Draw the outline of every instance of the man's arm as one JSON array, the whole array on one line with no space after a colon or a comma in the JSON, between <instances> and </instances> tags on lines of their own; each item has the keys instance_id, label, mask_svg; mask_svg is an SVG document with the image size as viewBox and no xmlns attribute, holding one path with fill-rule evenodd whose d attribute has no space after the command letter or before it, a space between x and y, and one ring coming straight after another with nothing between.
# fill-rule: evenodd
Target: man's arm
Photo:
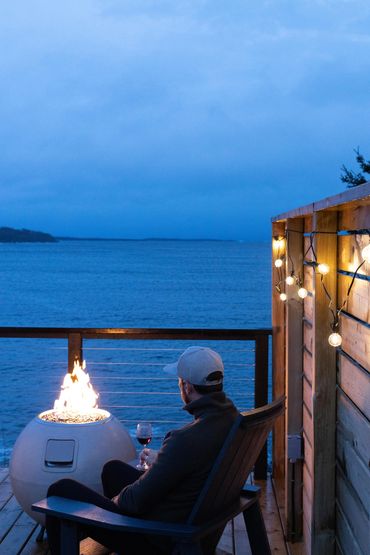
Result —
<instances>
[{"instance_id":1,"label":"man's arm","mask_svg":"<svg viewBox=\"0 0 370 555\"><path fill-rule=\"evenodd\" d=\"M181 432L174 432L166 438L160 450L156 459L151 466L138 480L124 488L115 500L120 507L125 513L133 515L143 515L149 511L153 505L160 501L172 490L173 490L182 478L191 471L192 462L189 457L189 449L186 441Z\"/></svg>"}]
</instances>

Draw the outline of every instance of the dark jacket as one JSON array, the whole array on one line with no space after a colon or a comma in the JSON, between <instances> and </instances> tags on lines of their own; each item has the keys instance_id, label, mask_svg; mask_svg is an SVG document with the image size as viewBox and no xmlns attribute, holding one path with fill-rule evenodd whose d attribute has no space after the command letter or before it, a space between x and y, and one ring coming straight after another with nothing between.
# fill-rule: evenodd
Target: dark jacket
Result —
<instances>
[{"instance_id":1,"label":"dark jacket","mask_svg":"<svg viewBox=\"0 0 370 555\"><path fill-rule=\"evenodd\" d=\"M119 497L119 506L125 514L140 516L149 519L185 522L202 488L216 458L233 423L239 413L231 401L227 398L223 392L218 392L207 395L186 405L184 409L194 416L194 421L180 429L170 432L166 437L155 462L137 481L123 489Z\"/></svg>"}]
</instances>

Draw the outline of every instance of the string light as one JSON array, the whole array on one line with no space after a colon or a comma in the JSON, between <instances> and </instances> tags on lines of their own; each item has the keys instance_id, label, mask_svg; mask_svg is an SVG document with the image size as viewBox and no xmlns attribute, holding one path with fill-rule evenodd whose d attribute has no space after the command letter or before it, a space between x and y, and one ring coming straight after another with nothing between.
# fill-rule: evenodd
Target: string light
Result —
<instances>
[{"instance_id":1,"label":"string light","mask_svg":"<svg viewBox=\"0 0 370 555\"><path fill-rule=\"evenodd\" d=\"M313 231L310 235L310 244L303 257L305 259L309 251L312 250L313 261L304 261L308 264L314 267L320 275L320 280L325 293L329 301L329 309L332 315L332 322L330 325L332 332L328 337L328 341L331 346L336 348L341 346L342 342L342 337L338 331L339 327L339 318L341 314L348 302L350 293L358 273L365 262L370 264L370 244L364 247L361 252L363 260L354 271L351 282L349 286L344 300L340 308L332 307L333 301L324 281L324 277L329 273L330 269L329 265L325 263L318 263L313 243L313 238L316 233L321 233ZM303 282L300 276L295 276L294 266L288 250L288 256L291 262L291 273L283 280L280 272L283 265L283 261L284 257L280 256L280 251L284 246L284 238L278 237L274 239L274 245L278 250L276 259L274 263L279 272L280 279L275 286L279 294L280 300L284 302L287 301L287 294L279 287L284 280L288 287L296 283L298 287L297 294L302 300L307 297L308 293L307 289L303 286ZM289 237L287 229L287 241Z\"/></svg>"},{"instance_id":2,"label":"string light","mask_svg":"<svg viewBox=\"0 0 370 555\"><path fill-rule=\"evenodd\" d=\"M329 335L328 341L331 346L334 347L339 347L342 343L342 338L340 334L336 332L333 332L333 333Z\"/></svg>"},{"instance_id":3,"label":"string light","mask_svg":"<svg viewBox=\"0 0 370 555\"><path fill-rule=\"evenodd\" d=\"M274 247L279 251L284 249L285 239L285 237L281 236L276 236L278 237L274 237Z\"/></svg>"},{"instance_id":4,"label":"string light","mask_svg":"<svg viewBox=\"0 0 370 555\"><path fill-rule=\"evenodd\" d=\"M318 272L322 275L326 275L328 274L330 269L328 265L324 263L319 263L317 267Z\"/></svg>"},{"instance_id":5,"label":"string light","mask_svg":"<svg viewBox=\"0 0 370 555\"><path fill-rule=\"evenodd\" d=\"M308 293L307 289L303 288L305 287L301 287L299 288L297 293L300 298L303 299L307 297Z\"/></svg>"},{"instance_id":6,"label":"string light","mask_svg":"<svg viewBox=\"0 0 370 555\"><path fill-rule=\"evenodd\" d=\"M370 244L368 245L362 249L361 254L361 255L365 262L370 263Z\"/></svg>"}]
</instances>

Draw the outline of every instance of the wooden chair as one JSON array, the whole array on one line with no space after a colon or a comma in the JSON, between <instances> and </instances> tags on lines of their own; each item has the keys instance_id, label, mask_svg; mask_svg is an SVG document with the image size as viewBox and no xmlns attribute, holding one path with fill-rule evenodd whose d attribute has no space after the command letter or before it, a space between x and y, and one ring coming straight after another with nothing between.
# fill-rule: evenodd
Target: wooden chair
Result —
<instances>
[{"instance_id":1,"label":"wooden chair","mask_svg":"<svg viewBox=\"0 0 370 555\"><path fill-rule=\"evenodd\" d=\"M116 514L92 505L60 497L49 497L31 506L33 510L59 518L61 522L61 555L79 555L79 525L102 527L116 531L168 536L173 539L175 545L173 555L212 555L227 523L236 515L243 513L245 523L253 555L270 555L271 553L258 499L259 495L259 487L244 488L245 483L276 420L284 411L284 396L268 405L240 415L231 429L186 523L174 523L153 521Z\"/></svg>"}]
</instances>

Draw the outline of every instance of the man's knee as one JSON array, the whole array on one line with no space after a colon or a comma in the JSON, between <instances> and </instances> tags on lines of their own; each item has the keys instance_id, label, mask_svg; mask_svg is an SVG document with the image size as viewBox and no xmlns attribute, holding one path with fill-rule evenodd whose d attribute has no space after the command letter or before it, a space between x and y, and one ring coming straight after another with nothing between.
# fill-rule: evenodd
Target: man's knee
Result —
<instances>
[{"instance_id":1,"label":"man's knee","mask_svg":"<svg viewBox=\"0 0 370 555\"><path fill-rule=\"evenodd\" d=\"M59 496L66 497L65 493L75 486L73 485L76 484L76 481L72 479L66 478L57 481L50 485L47 492L47 497L54 496Z\"/></svg>"},{"instance_id":2,"label":"man's knee","mask_svg":"<svg viewBox=\"0 0 370 555\"><path fill-rule=\"evenodd\" d=\"M111 460L104 464L101 475L102 481L106 478L113 476L122 469L122 468L126 464L119 460Z\"/></svg>"}]
</instances>

